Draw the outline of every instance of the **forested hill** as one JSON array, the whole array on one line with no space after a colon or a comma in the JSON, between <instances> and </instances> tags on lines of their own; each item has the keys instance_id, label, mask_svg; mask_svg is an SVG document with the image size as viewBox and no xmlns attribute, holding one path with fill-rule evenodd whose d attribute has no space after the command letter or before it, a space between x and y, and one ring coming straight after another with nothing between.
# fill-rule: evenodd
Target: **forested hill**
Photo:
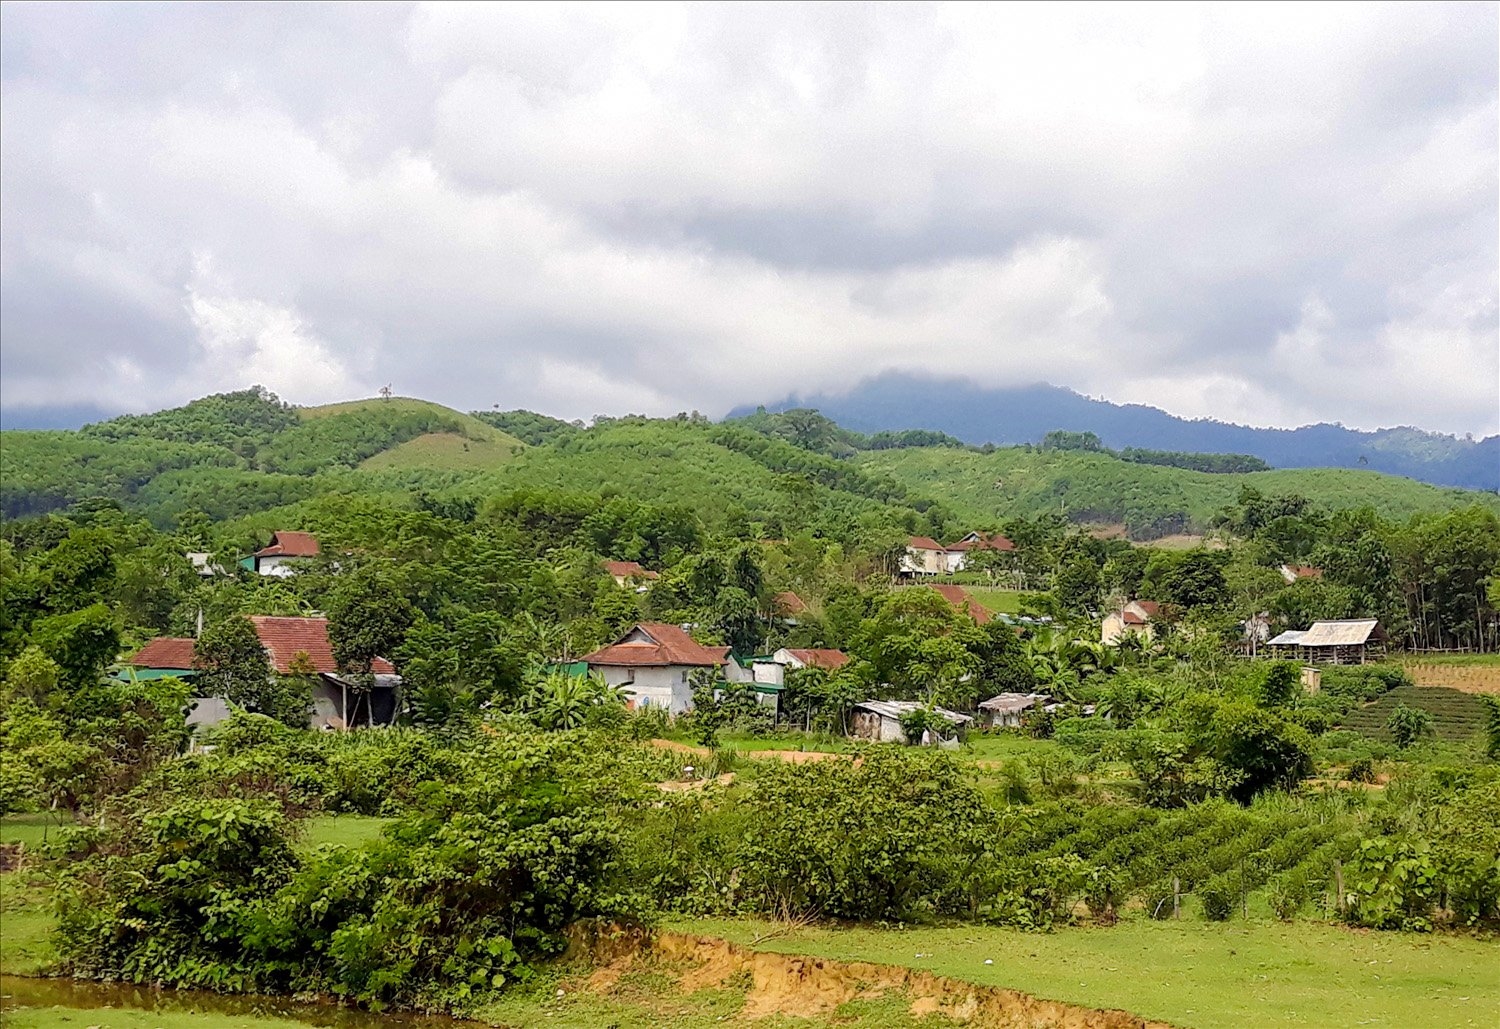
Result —
<instances>
[{"instance_id":1,"label":"forested hill","mask_svg":"<svg viewBox=\"0 0 1500 1029\"><path fill-rule=\"evenodd\" d=\"M973 448L939 432L856 433L807 411L717 424L700 417L603 419L589 427L526 411L463 413L416 399L367 400L316 408L295 408L260 390L212 396L169 411L119 418L73 431L6 431L0 438L0 499L6 519L61 510L99 499L140 511L163 528L198 510L217 520L252 517L275 529L279 510L330 494L375 496L400 506L422 505L472 515L488 504L525 504L527 493L618 498L629 504L687 509L709 529L776 537L806 531L839 540L898 538L908 532L953 537L977 525L994 526L1012 518L1060 513L1077 523L1124 525L1136 540L1202 529L1248 485L1267 494L1296 493L1329 510L1368 505L1389 518L1480 504L1500 511L1500 496L1437 487L1368 471L1310 470L1244 471L1259 466L1251 459L1159 452L1070 449L1070 439L1048 447Z\"/></svg>"},{"instance_id":2,"label":"forested hill","mask_svg":"<svg viewBox=\"0 0 1500 1029\"><path fill-rule=\"evenodd\" d=\"M1406 476L1433 484L1500 491L1500 435L1474 441L1407 427L1365 432L1325 423L1290 430L1256 428L1203 419L1187 420L1144 405L1121 405L1082 396L1068 389L1047 385L988 389L963 380L946 380L893 372L868 379L848 393L791 397L765 406L770 411L814 408L846 428L865 433L919 429L942 431L971 444L1037 444L1049 430L1093 432L1109 447L1253 455L1278 468L1355 468ZM731 413L730 418L748 415L756 409L747 405Z\"/></svg>"}]
</instances>

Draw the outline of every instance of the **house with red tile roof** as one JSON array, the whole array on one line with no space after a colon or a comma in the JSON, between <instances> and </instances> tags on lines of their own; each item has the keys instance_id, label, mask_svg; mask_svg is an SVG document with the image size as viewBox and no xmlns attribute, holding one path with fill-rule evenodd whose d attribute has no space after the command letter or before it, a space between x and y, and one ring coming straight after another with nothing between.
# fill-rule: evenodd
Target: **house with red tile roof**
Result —
<instances>
[{"instance_id":1,"label":"house with red tile roof","mask_svg":"<svg viewBox=\"0 0 1500 1029\"><path fill-rule=\"evenodd\" d=\"M333 656L326 618L253 616L249 619L267 657L267 675L296 676L312 678L310 725L316 728L339 729L360 725L388 724L394 720L399 677L392 663L377 657L371 664L372 684L367 685L341 673ZM126 662L133 676L142 677L181 673L184 678L196 675L199 688L211 687L211 683L194 669L195 639L162 637L152 640ZM221 697L198 697L196 715L188 720L196 725L212 725L228 716L230 709Z\"/></svg>"},{"instance_id":2,"label":"house with red tile roof","mask_svg":"<svg viewBox=\"0 0 1500 1029\"><path fill-rule=\"evenodd\" d=\"M286 577L305 569L320 553L319 542L314 534L298 531L280 531L273 533L270 544L253 554L249 560L252 570L262 576Z\"/></svg>"},{"instance_id":3,"label":"house with red tile roof","mask_svg":"<svg viewBox=\"0 0 1500 1029\"><path fill-rule=\"evenodd\" d=\"M1154 638L1153 620L1160 614L1158 602L1146 600L1130 600L1118 609L1105 615L1101 628L1101 642L1110 645L1116 644L1127 634L1135 634L1148 642Z\"/></svg>"},{"instance_id":4,"label":"house with red tile roof","mask_svg":"<svg viewBox=\"0 0 1500 1029\"><path fill-rule=\"evenodd\" d=\"M922 576L947 574L948 570L948 549L930 537L910 536L900 562L900 574L904 576Z\"/></svg>"},{"instance_id":5,"label":"house with red tile roof","mask_svg":"<svg viewBox=\"0 0 1500 1029\"><path fill-rule=\"evenodd\" d=\"M732 661L728 647L701 645L681 626L664 623L640 623L613 643L579 659L592 672L600 675L609 685L622 687L631 698L631 707L662 707L675 715L692 708L690 675L703 668L719 673Z\"/></svg>"},{"instance_id":6,"label":"house with red tile roof","mask_svg":"<svg viewBox=\"0 0 1500 1029\"><path fill-rule=\"evenodd\" d=\"M957 541L947 546L947 569L950 573L963 571L971 554L986 551L1000 553L1010 553L1016 550L1014 542L999 533L986 534L975 532L970 532Z\"/></svg>"},{"instance_id":7,"label":"house with red tile roof","mask_svg":"<svg viewBox=\"0 0 1500 1029\"><path fill-rule=\"evenodd\" d=\"M645 569L639 562L605 560L603 564L605 572L612 577L618 586L645 591L645 583L659 578L659 573Z\"/></svg>"}]
</instances>

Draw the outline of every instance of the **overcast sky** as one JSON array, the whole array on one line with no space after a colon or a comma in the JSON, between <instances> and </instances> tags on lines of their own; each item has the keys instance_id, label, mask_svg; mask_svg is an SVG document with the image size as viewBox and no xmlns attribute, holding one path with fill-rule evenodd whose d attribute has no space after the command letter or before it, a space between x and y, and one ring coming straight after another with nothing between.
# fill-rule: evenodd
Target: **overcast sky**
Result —
<instances>
[{"instance_id":1,"label":"overcast sky","mask_svg":"<svg viewBox=\"0 0 1500 1029\"><path fill-rule=\"evenodd\" d=\"M1372 6L1278 6L642 6L4 5L0 134L0 399L11 418L28 406L147 410L258 382L299 404L370 395L381 385L462 408L528 407L563 416L725 410L797 391L839 390L883 369L910 369L1004 385L1049 381L1113 399L1264 426L1336 420L1362 428L1401 424L1488 435L1500 424L1500 341L1497 335L1497 15L1495 4Z\"/></svg>"}]
</instances>

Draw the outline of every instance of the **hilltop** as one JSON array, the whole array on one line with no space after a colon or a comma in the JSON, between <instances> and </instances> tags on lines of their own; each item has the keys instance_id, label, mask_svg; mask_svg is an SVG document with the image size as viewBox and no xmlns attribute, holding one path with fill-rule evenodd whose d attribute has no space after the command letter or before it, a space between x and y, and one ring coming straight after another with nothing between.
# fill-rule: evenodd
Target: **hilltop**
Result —
<instances>
[{"instance_id":1,"label":"hilltop","mask_svg":"<svg viewBox=\"0 0 1500 1029\"><path fill-rule=\"evenodd\" d=\"M1052 429L1095 433L1111 448L1139 447L1173 451L1248 454L1279 468L1347 468L1381 471L1439 485L1500 491L1500 435L1474 440L1402 426L1367 432L1324 423L1292 429L1259 428L1205 419L1184 419L1145 405L1112 403L1049 384L988 389L966 380L890 372L865 380L846 393L792 396L764 405L769 412L813 408L849 429L865 433L919 429L942 431L970 444L1035 444ZM753 405L731 411L731 419L754 413Z\"/></svg>"},{"instance_id":2,"label":"hilltop","mask_svg":"<svg viewBox=\"0 0 1500 1029\"><path fill-rule=\"evenodd\" d=\"M517 489L589 493L690 507L709 526L760 524L768 534L807 528L827 534L935 532L1058 511L1077 523L1123 525L1134 540L1200 530L1247 485L1268 493L1297 493L1328 509L1370 505L1387 517L1401 518L1478 503L1500 510L1500 499L1491 494L1437 487L1377 472L1332 469L1228 470L1261 465L1181 453L966 447L955 437L925 430L864 435L809 412L713 423L702 417L601 419L591 428L524 411L465 413L415 398L368 399L300 409L260 390L247 390L205 398L154 414L125 416L71 431L5 431L0 492L5 518L44 513L95 497L117 501L164 525L194 508L222 520L264 512L333 492L378 494L398 500L415 492L474 504Z\"/></svg>"}]
</instances>

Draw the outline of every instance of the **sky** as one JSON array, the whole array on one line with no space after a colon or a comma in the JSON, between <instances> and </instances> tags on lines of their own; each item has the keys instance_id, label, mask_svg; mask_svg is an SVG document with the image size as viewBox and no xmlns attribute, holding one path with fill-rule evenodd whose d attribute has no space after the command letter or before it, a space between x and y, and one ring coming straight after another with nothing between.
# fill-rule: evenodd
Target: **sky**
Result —
<instances>
[{"instance_id":1,"label":"sky","mask_svg":"<svg viewBox=\"0 0 1500 1029\"><path fill-rule=\"evenodd\" d=\"M1497 333L1497 35L1497 5L604 5L0 5L0 401L8 421L154 408L257 382L302 405L371 395L382 386L465 409L525 407L564 417L699 410L710 415L795 392L838 391L891 368L1000 386L1047 382L1189 416L1285 427L1320 421L1490 434L1500 429L1500 337Z\"/></svg>"}]
</instances>

